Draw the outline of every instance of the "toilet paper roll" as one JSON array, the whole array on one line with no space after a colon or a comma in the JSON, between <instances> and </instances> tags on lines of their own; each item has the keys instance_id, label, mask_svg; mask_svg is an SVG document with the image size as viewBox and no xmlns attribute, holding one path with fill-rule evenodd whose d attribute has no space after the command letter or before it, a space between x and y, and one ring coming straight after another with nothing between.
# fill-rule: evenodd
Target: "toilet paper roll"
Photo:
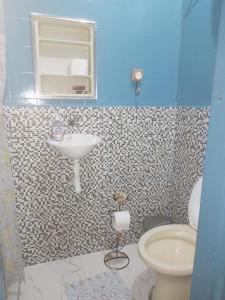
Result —
<instances>
[{"instance_id":1,"label":"toilet paper roll","mask_svg":"<svg viewBox=\"0 0 225 300\"><path fill-rule=\"evenodd\" d=\"M128 211L116 211L118 212L113 212L112 219L112 223L114 230L119 231L129 230L130 224L130 215Z\"/></svg>"}]
</instances>

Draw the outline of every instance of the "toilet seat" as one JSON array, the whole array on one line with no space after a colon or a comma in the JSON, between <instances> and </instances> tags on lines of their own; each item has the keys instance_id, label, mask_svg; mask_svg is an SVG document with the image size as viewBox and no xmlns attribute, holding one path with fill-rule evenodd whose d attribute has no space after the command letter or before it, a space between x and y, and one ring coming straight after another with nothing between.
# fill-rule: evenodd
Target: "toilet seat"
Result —
<instances>
[{"instance_id":1,"label":"toilet seat","mask_svg":"<svg viewBox=\"0 0 225 300\"><path fill-rule=\"evenodd\" d=\"M188 225L179 225L173 224L171 225L164 225L150 230L143 235L140 240L138 245L140 255L146 264L153 269L158 272L169 275L176 276L181 276L188 275L192 274L196 239L196 232Z\"/></svg>"},{"instance_id":2,"label":"toilet seat","mask_svg":"<svg viewBox=\"0 0 225 300\"><path fill-rule=\"evenodd\" d=\"M192 192L190 196L188 207L188 215L189 223L193 229L197 230L198 226L199 215L201 198L202 186L203 181L203 177L200 177L193 187Z\"/></svg>"}]
</instances>

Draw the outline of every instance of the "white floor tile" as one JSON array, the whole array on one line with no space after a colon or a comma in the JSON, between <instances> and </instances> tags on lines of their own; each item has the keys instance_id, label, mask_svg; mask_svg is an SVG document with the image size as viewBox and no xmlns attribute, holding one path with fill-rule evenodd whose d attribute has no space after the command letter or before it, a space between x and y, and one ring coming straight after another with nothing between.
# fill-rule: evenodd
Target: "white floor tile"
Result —
<instances>
[{"instance_id":1,"label":"white floor tile","mask_svg":"<svg viewBox=\"0 0 225 300\"><path fill-rule=\"evenodd\" d=\"M87 278L88 276L97 274L108 270L103 261L105 255L107 251L92 253L71 258L30 266L25 268L25 283L21 283L21 288L19 300L67 300L65 289L76 281ZM135 297L136 300L148 300L149 291L154 283L154 277L152 273L142 262L137 252L137 245L129 245L122 250L127 253L130 258L130 263L127 268L118 271L121 277ZM17 300L13 292L7 300Z\"/></svg>"}]
</instances>

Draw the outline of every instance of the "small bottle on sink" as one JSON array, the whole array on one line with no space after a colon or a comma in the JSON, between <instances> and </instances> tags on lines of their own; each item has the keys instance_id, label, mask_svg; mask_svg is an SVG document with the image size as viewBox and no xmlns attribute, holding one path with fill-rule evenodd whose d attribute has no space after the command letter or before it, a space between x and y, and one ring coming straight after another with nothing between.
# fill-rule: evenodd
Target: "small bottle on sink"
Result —
<instances>
[{"instance_id":1,"label":"small bottle on sink","mask_svg":"<svg viewBox=\"0 0 225 300\"><path fill-rule=\"evenodd\" d=\"M64 134L64 127L62 122L58 119L56 119L52 125L51 132L51 139L54 141L59 141L63 140Z\"/></svg>"}]
</instances>

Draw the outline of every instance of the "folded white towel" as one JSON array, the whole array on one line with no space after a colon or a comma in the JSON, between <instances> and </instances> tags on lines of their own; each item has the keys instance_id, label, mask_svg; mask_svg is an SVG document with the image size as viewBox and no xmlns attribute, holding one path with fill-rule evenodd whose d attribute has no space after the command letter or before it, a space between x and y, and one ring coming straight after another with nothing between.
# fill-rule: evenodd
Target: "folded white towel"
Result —
<instances>
[{"instance_id":1,"label":"folded white towel","mask_svg":"<svg viewBox=\"0 0 225 300\"><path fill-rule=\"evenodd\" d=\"M86 59L73 59L71 62L71 75L76 75L87 76L88 74L88 60Z\"/></svg>"}]
</instances>

